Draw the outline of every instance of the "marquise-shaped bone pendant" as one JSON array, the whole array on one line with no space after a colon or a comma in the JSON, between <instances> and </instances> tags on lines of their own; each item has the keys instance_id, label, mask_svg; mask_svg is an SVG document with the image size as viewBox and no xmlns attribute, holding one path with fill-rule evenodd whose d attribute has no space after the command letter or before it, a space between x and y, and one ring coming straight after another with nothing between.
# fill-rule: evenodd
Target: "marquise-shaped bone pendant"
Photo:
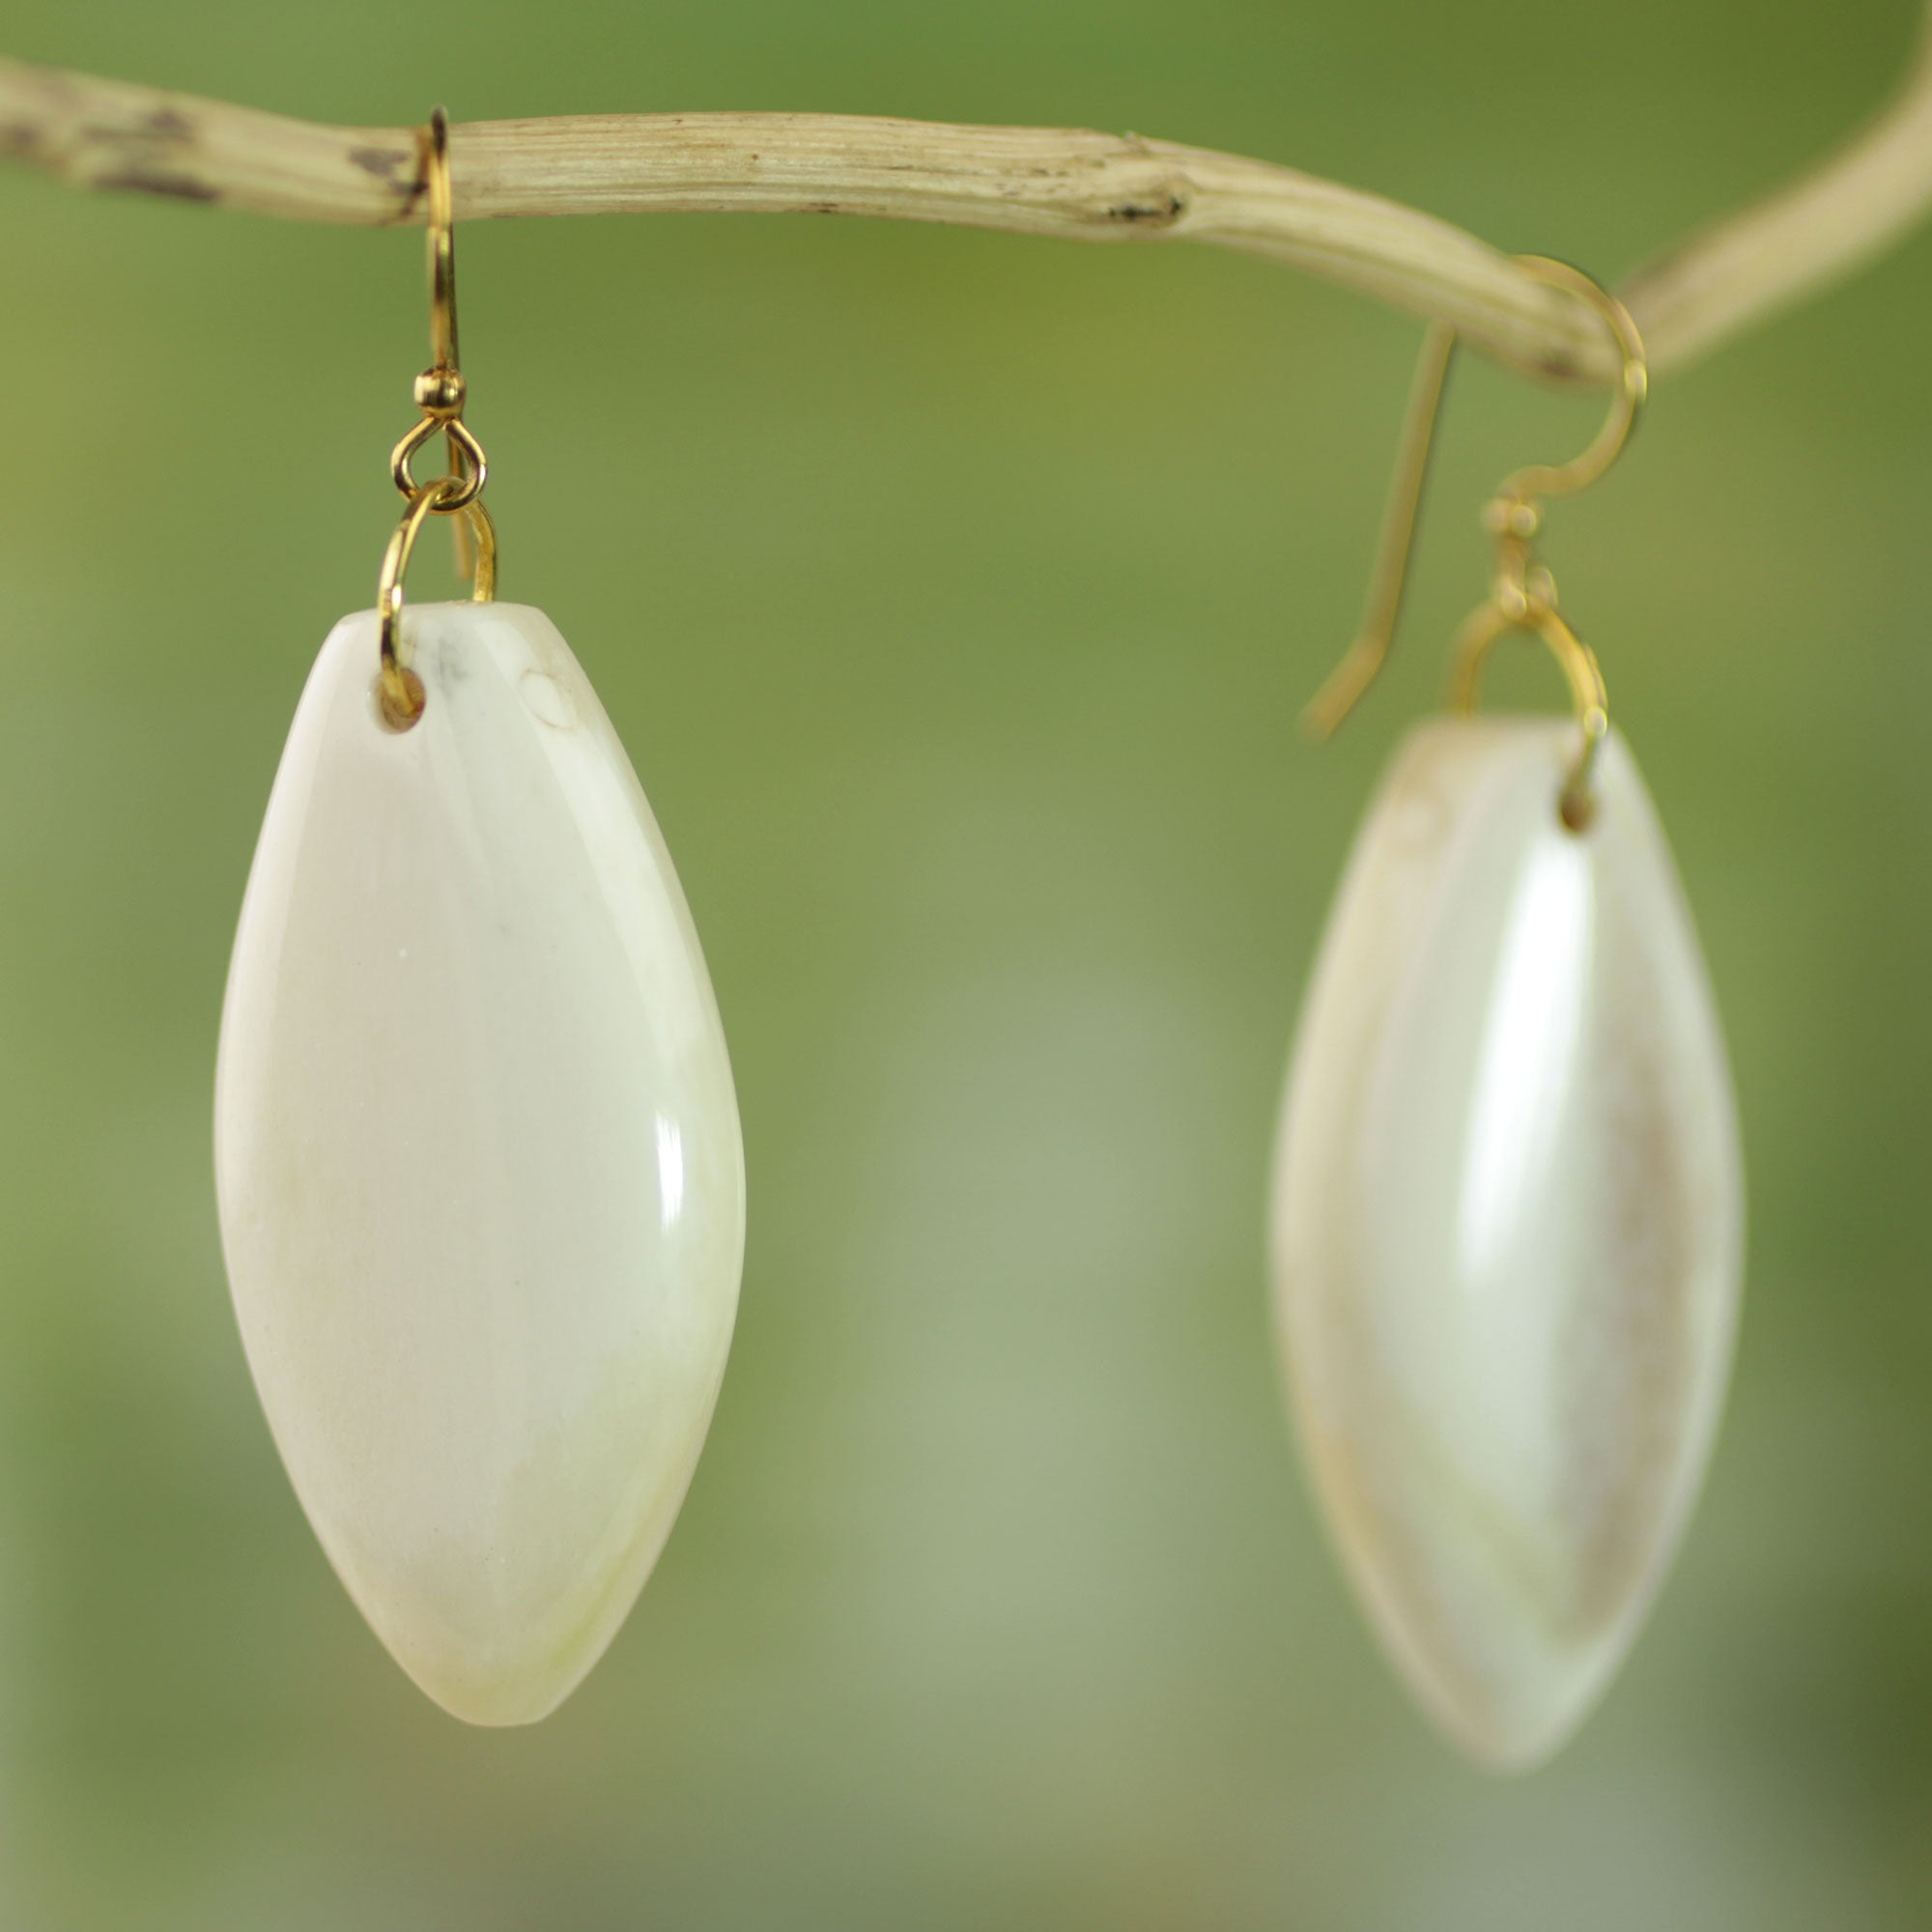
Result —
<instances>
[{"instance_id":1,"label":"marquise-shaped bone pendant","mask_svg":"<svg viewBox=\"0 0 1932 1932\"><path fill-rule=\"evenodd\" d=\"M1613 735L1596 762L1594 821L1580 834L1564 829L1555 805L1577 746L1570 721L1452 718L1420 726L1402 749L1361 832L1328 929L1301 1024L1279 1149L1274 1235L1278 1323L1293 1411L1318 1497L1354 1585L1401 1672L1431 1716L1468 1755L1496 1769L1528 1767L1552 1753L1581 1720L1626 1654L1668 1564L1706 1465L1726 1382L1741 1284L1743 1183L1731 1084L1705 968L1669 854L1633 759Z\"/></svg>"},{"instance_id":2,"label":"marquise-shaped bone pendant","mask_svg":"<svg viewBox=\"0 0 1932 1932\"><path fill-rule=\"evenodd\" d=\"M743 1163L734 1093L713 993L673 867L625 753L583 672L549 620L528 607L464 603L411 607L407 638L426 706L412 729L386 729L377 710L377 618L367 611L336 626L311 673L278 771L247 887L227 990L216 1084L216 1164L223 1242L237 1313L257 1388L296 1490L331 1562L380 1638L426 1693L463 1719L499 1725L541 1719L582 1680L621 1623L667 1539L702 1446L733 1327L743 1248Z\"/></svg>"}]
</instances>

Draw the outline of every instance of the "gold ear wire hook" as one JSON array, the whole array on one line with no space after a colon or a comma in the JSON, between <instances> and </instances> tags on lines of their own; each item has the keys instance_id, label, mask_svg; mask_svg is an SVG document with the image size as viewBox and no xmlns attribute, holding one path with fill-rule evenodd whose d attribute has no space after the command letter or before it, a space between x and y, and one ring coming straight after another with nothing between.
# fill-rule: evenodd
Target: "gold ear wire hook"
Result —
<instances>
[{"instance_id":1,"label":"gold ear wire hook","mask_svg":"<svg viewBox=\"0 0 1932 1932\"><path fill-rule=\"evenodd\" d=\"M448 133L445 110L439 105L421 133L423 152L422 165L428 202L426 242L431 288L433 367L453 372L460 370L455 284L453 192L447 153Z\"/></svg>"},{"instance_id":2,"label":"gold ear wire hook","mask_svg":"<svg viewBox=\"0 0 1932 1932\"><path fill-rule=\"evenodd\" d=\"M1622 356L1621 374L1609 416L1585 451L1560 466L1528 466L1504 480L1485 516L1504 554L1493 603L1502 621L1495 634L1526 623L1545 637L1568 670L1574 660L1539 619L1545 606L1554 618L1553 582L1530 561L1529 545L1541 525L1537 497L1575 493L1600 478L1615 461L1630 438L1647 391L1647 367L1640 334L1624 305L1583 271L1551 258L1530 255L1516 258L1524 270L1589 302L1604 317ZM1418 361L1361 627L1350 648L1302 713L1304 730L1323 740L1343 723L1378 674L1390 652L1401 613L1434 438L1458 339L1453 325L1432 325ZM1458 686L1473 691L1473 680L1463 676Z\"/></svg>"},{"instance_id":3,"label":"gold ear wire hook","mask_svg":"<svg viewBox=\"0 0 1932 1932\"><path fill-rule=\"evenodd\" d=\"M487 479L487 460L479 442L462 419L468 388L460 368L453 221L453 192L448 155L448 130L445 111L439 106L420 133L422 169L427 202L426 247L430 290L432 363L414 382L414 400L424 415L391 452L391 476L401 494L412 498L418 488L411 469L414 453L440 429L444 432L451 478L457 487L440 500L441 513L454 514L479 496Z\"/></svg>"},{"instance_id":4,"label":"gold ear wire hook","mask_svg":"<svg viewBox=\"0 0 1932 1932\"><path fill-rule=\"evenodd\" d=\"M471 582L473 601L488 602L496 595L497 545L493 522L480 499L489 473L481 443L462 420L468 389L459 363L452 193L446 115L439 106L421 132L421 165L427 203L427 263L430 285L432 365L415 379L413 394L422 417L397 443L391 454L391 477L409 504L386 549L380 573L377 604L380 656L379 703L384 720L392 729L407 730L420 718L425 702L421 680L402 664L399 653L405 573L420 530L431 515L454 516L458 572ZM414 454L440 430L444 433L449 467L445 475L418 484L411 469Z\"/></svg>"},{"instance_id":5,"label":"gold ear wire hook","mask_svg":"<svg viewBox=\"0 0 1932 1932\"><path fill-rule=\"evenodd\" d=\"M1620 375L1609 416L1586 449L1565 464L1530 466L1508 476L1485 510L1485 523L1498 544L1498 563L1490 597L1464 623L1456 641L1451 705L1465 716L1475 710L1483 667L1495 640L1512 630L1528 630L1545 643L1565 674L1580 733L1580 743L1558 797L1558 814L1568 830L1581 833L1595 815L1589 779L1610 724L1606 688L1597 657L1560 613L1554 578L1533 555L1542 522L1539 496L1574 494L1601 478L1626 447L1647 395L1647 364L1641 335L1625 306L1592 278L1562 261L1533 256L1518 258L1531 273L1588 301L1602 315L1621 354Z\"/></svg>"},{"instance_id":6,"label":"gold ear wire hook","mask_svg":"<svg viewBox=\"0 0 1932 1932\"><path fill-rule=\"evenodd\" d=\"M449 469L460 481L474 473L474 492L480 495L488 466L480 444L460 419L467 387L461 375L457 314L452 175L448 158L448 130L445 109L438 105L424 129L424 174L429 207L426 242L431 290L432 368L418 384L418 403L430 410L421 393L429 387L438 402L453 396L454 412L443 418ZM481 563L471 536L471 519L463 517L452 527L457 574L474 582ZM425 421L436 421L434 412Z\"/></svg>"},{"instance_id":7,"label":"gold ear wire hook","mask_svg":"<svg viewBox=\"0 0 1932 1932\"><path fill-rule=\"evenodd\" d=\"M1302 712L1303 731L1319 741L1329 737L1347 718L1378 674L1390 651L1400 617L1436 426L1458 340L1456 327L1440 322L1431 325L1419 355L1405 416L1396 469L1379 534L1361 627L1346 653Z\"/></svg>"},{"instance_id":8,"label":"gold ear wire hook","mask_svg":"<svg viewBox=\"0 0 1932 1932\"><path fill-rule=\"evenodd\" d=\"M1581 454L1559 466L1529 466L1509 476L1496 492L1499 499L1526 500L1543 496L1575 494L1600 479L1611 468L1629 441L1648 393L1647 357L1641 335L1626 305L1592 277L1568 263L1540 255L1517 256L1517 263L1537 278L1572 293L1594 307L1607 326L1622 361L1611 412L1590 444Z\"/></svg>"}]
</instances>

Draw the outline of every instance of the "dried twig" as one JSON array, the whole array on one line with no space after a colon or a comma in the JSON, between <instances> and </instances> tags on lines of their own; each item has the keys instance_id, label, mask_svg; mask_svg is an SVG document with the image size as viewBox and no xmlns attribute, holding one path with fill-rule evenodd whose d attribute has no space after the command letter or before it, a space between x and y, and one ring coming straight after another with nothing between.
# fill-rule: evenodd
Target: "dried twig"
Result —
<instances>
[{"instance_id":1,"label":"dried twig","mask_svg":"<svg viewBox=\"0 0 1932 1932\"><path fill-rule=\"evenodd\" d=\"M1597 318L1572 298L1520 272L1507 254L1435 217L1375 195L1268 163L1156 140L1066 129L972 127L842 116L713 113L582 117L457 125L451 138L458 218L644 212L816 212L939 221L1099 241L1202 240L1274 258L1458 327L1492 355L1548 376L1607 381L1614 368ZM293 218L381 225L423 218L413 130L318 126L223 102L0 60L0 154L37 165L77 186L153 193ZM1932 204L1932 58L1921 58L1896 101L1865 131L1802 182L1662 258L1623 291L1647 336L1654 367L1681 361L1752 321L1846 273L1895 238Z\"/></svg>"}]
</instances>

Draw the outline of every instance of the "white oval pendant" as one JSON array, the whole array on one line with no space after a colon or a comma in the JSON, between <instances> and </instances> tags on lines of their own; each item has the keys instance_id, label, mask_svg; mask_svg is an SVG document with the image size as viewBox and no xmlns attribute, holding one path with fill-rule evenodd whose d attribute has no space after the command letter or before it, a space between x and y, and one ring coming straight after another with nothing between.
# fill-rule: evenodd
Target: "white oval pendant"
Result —
<instances>
[{"instance_id":1,"label":"white oval pendant","mask_svg":"<svg viewBox=\"0 0 1932 1932\"><path fill-rule=\"evenodd\" d=\"M1315 1489L1356 1588L1406 1680L1448 1735L1481 1763L1521 1769L1549 1755L1580 1721L1622 1660L1667 1566L1706 1464L1726 1381L1741 1284L1743 1181L1730 1080L1706 972L1671 859L1633 759L1612 735L1596 766L1597 817L1582 835L1564 830L1555 804L1577 742L1573 723L1539 719L1446 719L1420 726L1402 749L1359 836L1325 938L1298 1036L1279 1151L1274 1223L1277 1316L1291 1395Z\"/></svg>"},{"instance_id":2,"label":"white oval pendant","mask_svg":"<svg viewBox=\"0 0 1932 1932\"><path fill-rule=\"evenodd\" d=\"M347 617L327 639L306 686L275 781L243 902L223 1011L214 1143L223 1242L237 1313L258 1391L297 1492L330 1560L377 1634L423 1690L462 1719L500 1725L541 1719L583 1677L621 1623L668 1536L702 1445L733 1326L743 1249L743 1165L735 1097L714 997L674 869L622 747L582 669L548 618L524 606L412 605L406 632L427 705L414 728L392 733L377 715L375 613Z\"/></svg>"}]
</instances>

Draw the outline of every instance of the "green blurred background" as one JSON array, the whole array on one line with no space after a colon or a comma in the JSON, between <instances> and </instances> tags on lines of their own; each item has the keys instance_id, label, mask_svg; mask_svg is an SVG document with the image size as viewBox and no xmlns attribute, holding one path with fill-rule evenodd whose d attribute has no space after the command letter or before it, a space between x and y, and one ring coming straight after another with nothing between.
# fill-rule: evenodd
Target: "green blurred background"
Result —
<instances>
[{"instance_id":1,"label":"green blurred background","mask_svg":"<svg viewBox=\"0 0 1932 1932\"><path fill-rule=\"evenodd\" d=\"M1927 905L1932 242L1660 384L1644 435L1613 479L1555 515L1548 547L1673 837L1727 1017L1750 1155L1752 1268L1735 1392L1706 1500L1648 1633L1598 1718L1548 1773L1500 1784L1463 1769L1410 1714L1347 1600L1289 1452L1264 1320L1263 1201L1284 1052L1327 896L1377 769L1407 719L1438 700L1446 632L1483 582L1476 507L1503 469L1581 443L1599 408L1471 363L1458 379L1402 664L1356 726L1320 753L1296 741L1294 712L1354 622L1417 331L1411 320L1273 266L1196 246L1097 248L931 227L734 217L506 223L464 232L464 340L511 595L551 611L603 691L674 849L713 969L741 1088L753 1208L742 1319L712 1441L662 1567L603 1666L540 1728L471 1732L421 1699L362 1627L305 1528L259 1416L226 1302L209 1170L210 1081L227 949L262 807L304 670L332 620L367 601L395 503L384 468L425 352L419 240L71 193L17 168L0 183L0 1927L389 1932L604 1927L1176 1927L1409 1932L1922 1926L1932 1922L1932 1309L1922 1262L1932 1115L1932 909ZM1910 0L1461 5L1122 0L256 7L0 0L8 52L341 122L625 109L781 108L1127 128L1284 159L1614 275L1811 159L1885 95L1914 39ZM1556 702L1555 676L1526 652L1496 678L1498 702ZM411 588L439 595L440 545Z\"/></svg>"}]
</instances>

